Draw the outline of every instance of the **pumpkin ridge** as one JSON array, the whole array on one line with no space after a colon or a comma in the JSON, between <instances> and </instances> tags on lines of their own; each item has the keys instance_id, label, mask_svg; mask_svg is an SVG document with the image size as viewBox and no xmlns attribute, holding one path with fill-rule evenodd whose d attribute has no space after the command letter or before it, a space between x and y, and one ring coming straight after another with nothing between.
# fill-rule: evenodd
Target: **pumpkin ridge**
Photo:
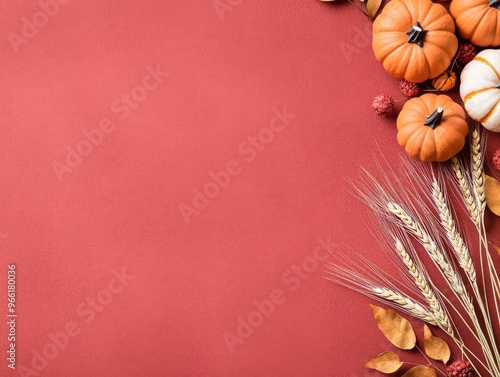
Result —
<instances>
[{"instance_id":1,"label":"pumpkin ridge","mask_svg":"<svg viewBox=\"0 0 500 377\"><path fill-rule=\"evenodd\" d=\"M426 139L427 128L422 127L415 130L413 132L408 138L406 142L406 145L410 145L411 146L417 144L423 145L424 143L425 137ZM419 151L423 148L419 147L418 149Z\"/></svg>"},{"instance_id":2,"label":"pumpkin ridge","mask_svg":"<svg viewBox=\"0 0 500 377\"><path fill-rule=\"evenodd\" d=\"M486 5L484 13L478 18L478 21L477 26L478 28L481 23L485 22L489 23L489 19L492 18L492 12L490 11L496 11L496 13L498 13L498 9L493 9ZM495 39L496 35L495 34L491 35L492 34L487 35L490 37L487 45L491 45L491 38ZM492 30L496 30L497 17L495 14L495 28L490 29ZM474 34L476 33L477 29L477 28L474 30Z\"/></svg>"},{"instance_id":3,"label":"pumpkin ridge","mask_svg":"<svg viewBox=\"0 0 500 377\"><path fill-rule=\"evenodd\" d=\"M475 18L479 18L478 22L479 23L486 14L488 10L488 9L483 2L481 2L474 5L471 5L467 4L467 9L463 11L462 12L458 17L463 18L465 17L466 19ZM477 13L481 11L476 9L477 8L482 8L483 11L484 9L484 13L479 17L478 17ZM472 13L474 17L470 16L467 16L467 13Z\"/></svg>"},{"instance_id":4,"label":"pumpkin ridge","mask_svg":"<svg viewBox=\"0 0 500 377\"><path fill-rule=\"evenodd\" d=\"M471 37L473 37L487 14L488 14L489 9L486 7L486 9L483 9L483 13L480 15L479 16L475 14L477 12L474 12L476 20L475 25L471 32L470 33ZM466 10L462 15L462 18L467 12ZM471 9L475 9L473 8L469 8L469 12ZM480 10L476 11L479 12L479 11Z\"/></svg>"},{"instance_id":5,"label":"pumpkin ridge","mask_svg":"<svg viewBox=\"0 0 500 377\"><path fill-rule=\"evenodd\" d=\"M393 53L399 49L406 46L406 38L399 38L402 37L401 32L395 31L389 31L381 33L374 37L372 44L377 44L382 43L383 47L384 48L374 49L375 55L378 61L382 62L386 59ZM386 34L390 34L390 37L384 35Z\"/></svg>"},{"instance_id":6,"label":"pumpkin ridge","mask_svg":"<svg viewBox=\"0 0 500 377\"><path fill-rule=\"evenodd\" d=\"M425 53L422 53L422 51L420 51L420 49L413 48L410 55L410 62L415 62L423 60L421 58L422 54L425 56ZM426 74L428 75L429 70L427 66L426 70L427 72ZM427 60L425 60L425 64L428 64ZM423 71L423 68L422 69Z\"/></svg>"},{"instance_id":7,"label":"pumpkin ridge","mask_svg":"<svg viewBox=\"0 0 500 377\"><path fill-rule=\"evenodd\" d=\"M473 60L474 60L487 64L493 71L496 75L499 80L500 80L500 74L494 66L486 59L480 56L476 56Z\"/></svg>"},{"instance_id":8,"label":"pumpkin ridge","mask_svg":"<svg viewBox=\"0 0 500 377\"><path fill-rule=\"evenodd\" d=\"M434 19L429 22L426 21L429 16L429 14L427 14L424 18L421 23L425 23L428 30L431 31L449 31L444 29L438 28L434 28L435 23L441 24L448 19L449 14L445 13L442 13L439 17Z\"/></svg>"},{"instance_id":9,"label":"pumpkin ridge","mask_svg":"<svg viewBox=\"0 0 500 377\"><path fill-rule=\"evenodd\" d=\"M386 7L387 7L391 4L395 4L395 5L389 8L388 11L383 14L393 19L395 21L400 21L403 17L395 11L393 15L393 8L400 4L390 2ZM406 14L406 18L407 17L412 21L413 21L413 17L411 13L407 7L405 6L400 6L399 9L404 10Z\"/></svg>"},{"instance_id":10,"label":"pumpkin ridge","mask_svg":"<svg viewBox=\"0 0 500 377\"><path fill-rule=\"evenodd\" d=\"M427 70L427 75L431 74L430 73L431 67L431 65L428 59L427 54L423 53L423 55L425 59Z\"/></svg>"},{"instance_id":11,"label":"pumpkin ridge","mask_svg":"<svg viewBox=\"0 0 500 377\"><path fill-rule=\"evenodd\" d=\"M495 87L489 87L485 88L479 89L468 93L463 99L464 103L464 105L473 97L478 94L488 91L492 89L498 89Z\"/></svg>"},{"instance_id":12,"label":"pumpkin ridge","mask_svg":"<svg viewBox=\"0 0 500 377\"><path fill-rule=\"evenodd\" d=\"M399 50L401 49L405 49L405 45L402 45L391 51L386 55L383 63L384 67L393 65L393 61L396 61L396 65L399 60L399 62L403 59L395 59L390 57ZM400 52L399 52L398 55L402 53Z\"/></svg>"},{"instance_id":13,"label":"pumpkin ridge","mask_svg":"<svg viewBox=\"0 0 500 377\"><path fill-rule=\"evenodd\" d=\"M498 15L496 15L494 23L494 28L492 28L492 30L496 30L498 25ZM497 36L493 36L493 40L495 37Z\"/></svg>"},{"instance_id":14,"label":"pumpkin ridge","mask_svg":"<svg viewBox=\"0 0 500 377\"><path fill-rule=\"evenodd\" d=\"M442 46L441 44L441 46L432 41L426 40L426 43L433 45L438 48L441 52L445 52L445 50L443 50L447 47L446 46Z\"/></svg>"},{"instance_id":15,"label":"pumpkin ridge","mask_svg":"<svg viewBox=\"0 0 500 377\"><path fill-rule=\"evenodd\" d=\"M399 3L401 3L411 16L412 20L412 26L416 23L414 22L420 21L420 15L422 14L420 10L421 5L420 1L403 0Z\"/></svg>"},{"instance_id":16,"label":"pumpkin ridge","mask_svg":"<svg viewBox=\"0 0 500 377\"><path fill-rule=\"evenodd\" d=\"M410 60L413 49L409 49L407 46L403 45L397 49L392 52L388 57L388 58L395 53L399 49L403 47L404 51L399 53L398 52L399 58L395 59L391 59L388 63L390 63L391 69L394 72L402 72L401 77L404 77L405 75L406 68L412 64ZM389 59L386 59L385 63ZM419 48L421 47L416 47Z\"/></svg>"},{"instance_id":17,"label":"pumpkin ridge","mask_svg":"<svg viewBox=\"0 0 500 377\"><path fill-rule=\"evenodd\" d=\"M497 109L500 103L500 101L496 101L498 102L493 107L484 117L479 120L479 122L484 123L488 121L489 119Z\"/></svg>"},{"instance_id":18,"label":"pumpkin ridge","mask_svg":"<svg viewBox=\"0 0 500 377\"><path fill-rule=\"evenodd\" d=\"M432 1L428 3L427 4L427 8L425 9L419 9L420 12L417 14L421 17L420 23L425 23L428 27L427 22L427 18L431 18L431 19L436 16L434 15L440 11L439 6L437 6ZM420 6L422 6L424 2L418 2ZM432 22L429 23L432 24Z\"/></svg>"},{"instance_id":19,"label":"pumpkin ridge","mask_svg":"<svg viewBox=\"0 0 500 377\"><path fill-rule=\"evenodd\" d=\"M433 128L429 128L425 130L426 132L424 137L422 141L422 146L426 146L425 147L420 149L421 153L420 155L423 160L436 159L437 157L437 145L435 136ZM424 152L429 150L433 151L431 156L428 155L430 154ZM433 145L432 149L431 147L430 149L429 145Z\"/></svg>"}]
</instances>

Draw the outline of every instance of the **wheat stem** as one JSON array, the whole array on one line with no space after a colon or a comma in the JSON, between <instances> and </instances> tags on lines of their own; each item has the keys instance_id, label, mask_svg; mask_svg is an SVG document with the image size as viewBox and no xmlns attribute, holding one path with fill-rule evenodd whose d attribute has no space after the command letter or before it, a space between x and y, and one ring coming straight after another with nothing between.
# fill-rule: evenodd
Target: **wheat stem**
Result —
<instances>
[{"instance_id":1,"label":"wheat stem","mask_svg":"<svg viewBox=\"0 0 500 377\"><path fill-rule=\"evenodd\" d=\"M495 358L480 324L471 299L467 292L463 283L450 263L446 259L442 251L438 248L436 243L419 223L412 218L399 204L392 202L387 202L387 209L400 220L405 226L420 242L431 258L439 268L441 272L465 309L471 320L483 346L484 353L488 360L488 363L496 372L498 368ZM499 374L500 377L500 370L498 370Z\"/></svg>"}]
</instances>

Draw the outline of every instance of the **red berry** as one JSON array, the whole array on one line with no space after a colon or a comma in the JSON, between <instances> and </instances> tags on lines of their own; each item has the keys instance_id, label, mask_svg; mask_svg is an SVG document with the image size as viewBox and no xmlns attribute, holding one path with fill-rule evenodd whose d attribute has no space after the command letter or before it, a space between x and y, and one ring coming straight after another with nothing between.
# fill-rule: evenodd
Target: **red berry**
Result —
<instances>
[{"instance_id":1,"label":"red berry","mask_svg":"<svg viewBox=\"0 0 500 377\"><path fill-rule=\"evenodd\" d=\"M493 156L493 163L496 170L500 173L500 149L497 149Z\"/></svg>"},{"instance_id":2,"label":"red berry","mask_svg":"<svg viewBox=\"0 0 500 377\"><path fill-rule=\"evenodd\" d=\"M420 93L420 87L417 83L413 83L408 81L404 79L403 78L400 82L400 88L404 96L409 97L415 97L419 95Z\"/></svg>"},{"instance_id":3,"label":"red berry","mask_svg":"<svg viewBox=\"0 0 500 377\"><path fill-rule=\"evenodd\" d=\"M449 377L477 377L477 375L469 362L464 360L457 360L447 366L446 370Z\"/></svg>"},{"instance_id":4,"label":"red berry","mask_svg":"<svg viewBox=\"0 0 500 377\"><path fill-rule=\"evenodd\" d=\"M460 44L459 49L458 57L457 60L459 64L464 65L468 63L477 55L477 51L476 47L471 44Z\"/></svg>"},{"instance_id":5,"label":"red berry","mask_svg":"<svg viewBox=\"0 0 500 377\"><path fill-rule=\"evenodd\" d=\"M372 106L375 110L376 114L382 117L388 117L392 115L393 114L394 106L394 99L388 95L387 94L383 94L376 97L375 96Z\"/></svg>"}]
</instances>

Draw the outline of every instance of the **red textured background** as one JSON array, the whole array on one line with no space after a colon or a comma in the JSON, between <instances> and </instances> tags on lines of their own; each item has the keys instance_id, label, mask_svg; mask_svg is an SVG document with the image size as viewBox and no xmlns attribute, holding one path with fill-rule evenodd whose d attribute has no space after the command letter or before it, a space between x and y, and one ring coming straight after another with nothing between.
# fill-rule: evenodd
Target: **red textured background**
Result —
<instances>
[{"instance_id":1,"label":"red textured background","mask_svg":"<svg viewBox=\"0 0 500 377\"><path fill-rule=\"evenodd\" d=\"M232 8L220 18L211 0L69 1L31 38L19 45L17 54L8 39L9 32L21 34L24 16L31 20L40 7L36 1L0 1L1 138L0 157L0 324L6 321L6 264L17 263L18 295L18 363L31 368L33 354L50 344L50 334L62 332L67 324L74 321L80 330L37 375L54 377L139 376L375 376L361 368L366 359L391 347L374 326L366 299L324 281L322 267L313 263L318 237L349 246L371 256L380 253L366 227L366 208L349 193L346 178L353 177L359 165L373 169L372 153L381 149L391 164L399 159L394 121L376 117L369 105L374 95L385 92L399 98L397 82L386 74L372 56L368 21L348 3L327 4L314 0L247 1L221 0ZM110 118L115 128L71 173L64 173L60 182L53 168L54 161L65 163L67 145L73 148L84 138L82 131L97 128L103 118ZM191 205L195 190L211 181L210 172L222 171L232 159L238 162L240 171L203 210L184 221L179 205ZM158 66L170 75L122 120L111 108L112 103L141 83L151 67ZM254 302L267 300L281 290L282 302L248 336L230 350L224 339L225 333L236 335L239 317L246 319L257 309ZM76 308L97 297L113 278L111 271L124 269L135 278L87 323ZM285 109L296 117L252 158L238 149L274 119L273 109ZM21 375L8 369L3 356L0 362L0 376ZM0 326L1 355L6 352L5 324ZM309 272L293 272L304 263ZM491 147L498 144L498 137L493 137Z\"/></svg>"}]
</instances>

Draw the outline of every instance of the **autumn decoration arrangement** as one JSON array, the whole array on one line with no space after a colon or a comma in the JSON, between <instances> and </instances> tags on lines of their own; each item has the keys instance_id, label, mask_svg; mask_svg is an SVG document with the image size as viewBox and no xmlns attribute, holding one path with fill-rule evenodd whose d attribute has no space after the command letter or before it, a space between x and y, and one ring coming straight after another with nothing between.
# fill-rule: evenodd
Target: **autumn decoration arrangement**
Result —
<instances>
[{"instance_id":1,"label":"autumn decoration arrangement","mask_svg":"<svg viewBox=\"0 0 500 377\"><path fill-rule=\"evenodd\" d=\"M389 74L399 81L405 103L400 111L396 111L394 98L386 93L377 96L371 105L380 117L396 117L397 141L407 155L397 169L384 162L379 162L379 171L375 174L364 171L354 186L358 196L371 210L376 228L375 235L388 260L395 264L402 276L393 276L361 254L353 252L331 256L327 278L337 284L350 288L391 308L370 305L374 319L381 332L395 346L368 360L364 367L386 374L397 373L405 377L422 376L500 377L500 248L493 243L487 231L500 214L500 183L496 178L500 172L500 149L490 156L485 153L485 136L500 133L500 0L456 0L436 2L429 0L388 0L383 5L381 0L347 0L364 13L373 24L372 45L375 58ZM412 350L421 352L422 364L416 365L405 361L405 353ZM407 319L408 315L420 321L417 329Z\"/></svg>"}]
</instances>

